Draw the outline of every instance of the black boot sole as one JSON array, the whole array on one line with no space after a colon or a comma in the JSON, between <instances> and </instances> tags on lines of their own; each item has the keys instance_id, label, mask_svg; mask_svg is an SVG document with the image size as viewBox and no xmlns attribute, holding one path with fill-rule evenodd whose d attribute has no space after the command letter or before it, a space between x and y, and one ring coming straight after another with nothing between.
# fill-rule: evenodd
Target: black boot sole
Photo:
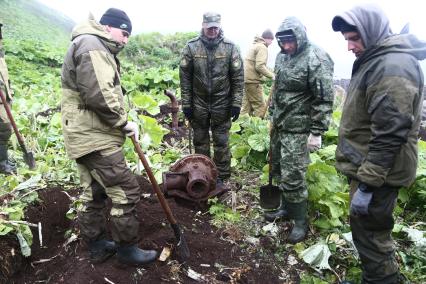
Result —
<instances>
[{"instance_id":1,"label":"black boot sole","mask_svg":"<svg viewBox=\"0 0 426 284\"><path fill-rule=\"evenodd\" d=\"M114 255L115 255L116 252L108 252L101 256L95 257L90 257L90 262L94 264L99 264L104 262Z\"/></svg>"}]
</instances>

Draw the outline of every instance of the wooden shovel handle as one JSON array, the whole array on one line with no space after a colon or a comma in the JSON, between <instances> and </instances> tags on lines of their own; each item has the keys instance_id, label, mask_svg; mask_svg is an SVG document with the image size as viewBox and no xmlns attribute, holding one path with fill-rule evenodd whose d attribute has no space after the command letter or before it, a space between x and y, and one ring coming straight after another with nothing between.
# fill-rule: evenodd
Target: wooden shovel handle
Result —
<instances>
[{"instance_id":1,"label":"wooden shovel handle","mask_svg":"<svg viewBox=\"0 0 426 284\"><path fill-rule=\"evenodd\" d=\"M272 135L273 127L271 124L270 137L270 145L268 158L269 170L269 186L273 185L272 184Z\"/></svg>"},{"instance_id":2,"label":"wooden shovel handle","mask_svg":"<svg viewBox=\"0 0 426 284\"><path fill-rule=\"evenodd\" d=\"M130 137L133 143L135 149L147 173L147 174L159 201L160 201L161 206L163 209L170 224L174 225L177 224L176 220L173 215L171 210L164 196L161 191L156 179L150 167L140 146L138 142L136 141L135 136Z\"/></svg>"},{"instance_id":3,"label":"wooden shovel handle","mask_svg":"<svg viewBox=\"0 0 426 284\"><path fill-rule=\"evenodd\" d=\"M6 111L6 113L13 128L19 144L21 145L21 147L25 148L25 154L27 151L24 142L24 141L17 127L14 119L12 114L5 96L1 90L0 89L0 94L1 100Z\"/></svg>"}]
</instances>

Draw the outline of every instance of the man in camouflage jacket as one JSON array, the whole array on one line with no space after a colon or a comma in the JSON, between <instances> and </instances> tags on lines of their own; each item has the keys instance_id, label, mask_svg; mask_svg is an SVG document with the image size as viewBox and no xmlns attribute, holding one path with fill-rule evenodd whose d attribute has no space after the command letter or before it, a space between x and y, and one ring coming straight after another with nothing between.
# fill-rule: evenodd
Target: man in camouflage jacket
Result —
<instances>
[{"instance_id":1,"label":"man in camouflage jacket","mask_svg":"<svg viewBox=\"0 0 426 284\"><path fill-rule=\"evenodd\" d=\"M8 157L8 142L10 138L12 133L12 129L5 109L0 99L0 174L11 174L15 172L16 168L14 164L9 161ZM8 71L5 59L5 55L2 42L2 25L0 22L0 89L3 94L9 103L12 99L12 91L10 87L10 83Z\"/></svg>"},{"instance_id":2,"label":"man in camouflage jacket","mask_svg":"<svg viewBox=\"0 0 426 284\"><path fill-rule=\"evenodd\" d=\"M138 249L137 245L139 234L139 223L136 213L136 204L140 199L140 189L136 178L127 166L122 150L122 146L125 140L125 135L138 137L138 126L133 122L127 121L127 114L124 107L123 96L120 80L120 67L117 55L127 42L132 28L130 20L124 11L112 8L105 12L99 23L92 18L74 28L72 35L72 42L65 57L62 69L62 85L63 93L61 106L63 134L68 156L77 162L83 192L80 198L82 205L78 207L78 220L82 237L88 244L90 255L93 262L101 262L116 252L120 262L136 265L155 261L156 252ZM107 240L106 231L106 221L103 211L108 197L112 200L111 219L111 231L114 241Z\"/></svg>"},{"instance_id":3,"label":"man in camouflage jacket","mask_svg":"<svg viewBox=\"0 0 426 284\"><path fill-rule=\"evenodd\" d=\"M229 146L229 130L231 126L231 116L234 122L239 116L244 85L243 66L239 50L236 45L224 37L220 24L221 17L218 13L208 12L203 15L203 24L201 34L197 37L189 41L183 51L180 66L180 82L182 98L182 108L186 117L191 123L194 133L193 141L195 148L195 152L210 157L210 140L209 129L212 133L214 150L214 160L219 172L218 186L221 186L222 181L229 178L231 174L230 168L231 158Z\"/></svg>"},{"instance_id":4,"label":"man in camouflage jacket","mask_svg":"<svg viewBox=\"0 0 426 284\"><path fill-rule=\"evenodd\" d=\"M297 18L289 17L281 24L275 36L282 51L276 57L275 72L276 76L274 90L270 110L272 129L271 137L272 155L272 175L279 180L279 186L282 191L281 206L275 211L265 214L265 220L272 221L278 218L289 218L294 220L295 224L287 240L292 243L297 243L305 238L308 226L307 217L307 203L308 193L305 178L306 171L309 161L309 152L321 148L321 136L328 128L333 102L333 71L334 63L327 53L310 42L307 38L305 27Z\"/></svg>"},{"instance_id":5,"label":"man in camouflage jacket","mask_svg":"<svg viewBox=\"0 0 426 284\"><path fill-rule=\"evenodd\" d=\"M352 78L344 105L339 130L339 142L336 152L336 168L349 178L351 191L350 218L353 239L360 257L362 268L362 283L399 283L399 271L395 255L395 248L391 235L394 224L393 214L400 186L408 187L415 180L417 164L417 143L423 98L422 94L424 82L423 74L418 61L426 58L426 43L418 40L413 34L392 34L388 19L380 8L372 5L362 5L333 17L332 30L341 32L348 44L348 49L357 56L352 69Z\"/></svg>"}]
</instances>

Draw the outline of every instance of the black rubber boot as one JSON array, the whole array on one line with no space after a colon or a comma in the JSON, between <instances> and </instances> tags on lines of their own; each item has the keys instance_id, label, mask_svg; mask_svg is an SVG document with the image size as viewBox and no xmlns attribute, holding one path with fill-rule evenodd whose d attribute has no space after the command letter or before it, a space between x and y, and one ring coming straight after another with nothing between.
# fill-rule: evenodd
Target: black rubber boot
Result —
<instances>
[{"instance_id":1,"label":"black rubber boot","mask_svg":"<svg viewBox=\"0 0 426 284\"><path fill-rule=\"evenodd\" d=\"M139 248L135 245L130 245L132 246L121 246L118 248L117 255L118 260L122 263L132 265L141 265L150 263L155 261L158 255L158 253L154 250L143 250Z\"/></svg>"},{"instance_id":2,"label":"black rubber boot","mask_svg":"<svg viewBox=\"0 0 426 284\"><path fill-rule=\"evenodd\" d=\"M91 262L96 263L101 263L105 261L110 257L115 254L117 250L117 246L115 242L114 241L102 240L96 240L98 241L93 241L88 244L89 251L90 257Z\"/></svg>"},{"instance_id":3,"label":"black rubber boot","mask_svg":"<svg viewBox=\"0 0 426 284\"><path fill-rule=\"evenodd\" d=\"M220 192L225 192L230 190L231 189L227 186L226 181L226 180L221 178L217 178L216 183L216 190L218 190Z\"/></svg>"},{"instance_id":4,"label":"black rubber boot","mask_svg":"<svg viewBox=\"0 0 426 284\"><path fill-rule=\"evenodd\" d=\"M286 203L283 197L282 196L280 207L273 211L266 212L264 215L265 220L269 222L273 222L277 219L281 219L285 220L289 218L289 216L287 208Z\"/></svg>"},{"instance_id":5,"label":"black rubber boot","mask_svg":"<svg viewBox=\"0 0 426 284\"><path fill-rule=\"evenodd\" d=\"M9 175L16 173L16 166L8 160L7 146L8 145L0 144L0 173L4 174Z\"/></svg>"},{"instance_id":6,"label":"black rubber boot","mask_svg":"<svg viewBox=\"0 0 426 284\"><path fill-rule=\"evenodd\" d=\"M299 203L292 203L288 202L286 203L288 208L290 218L294 220L294 225L290 234L288 238L289 243L295 244L304 240L306 236L308 228L307 211L307 200Z\"/></svg>"}]
</instances>

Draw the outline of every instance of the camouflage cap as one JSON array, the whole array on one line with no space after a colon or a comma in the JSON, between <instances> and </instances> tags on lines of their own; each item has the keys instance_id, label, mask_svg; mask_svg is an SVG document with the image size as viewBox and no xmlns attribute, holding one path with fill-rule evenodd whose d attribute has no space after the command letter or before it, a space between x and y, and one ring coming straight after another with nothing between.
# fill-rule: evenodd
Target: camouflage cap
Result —
<instances>
[{"instance_id":1,"label":"camouflage cap","mask_svg":"<svg viewBox=\"0 0 426 284\"><path fill-rule=\"evenodd\" d=\"M213 12L207 12L203 14L203 27L208 28L212 27L216 27L220 28L221 26L221 16L219 13Z\"/></svg>"}]
</instances>

